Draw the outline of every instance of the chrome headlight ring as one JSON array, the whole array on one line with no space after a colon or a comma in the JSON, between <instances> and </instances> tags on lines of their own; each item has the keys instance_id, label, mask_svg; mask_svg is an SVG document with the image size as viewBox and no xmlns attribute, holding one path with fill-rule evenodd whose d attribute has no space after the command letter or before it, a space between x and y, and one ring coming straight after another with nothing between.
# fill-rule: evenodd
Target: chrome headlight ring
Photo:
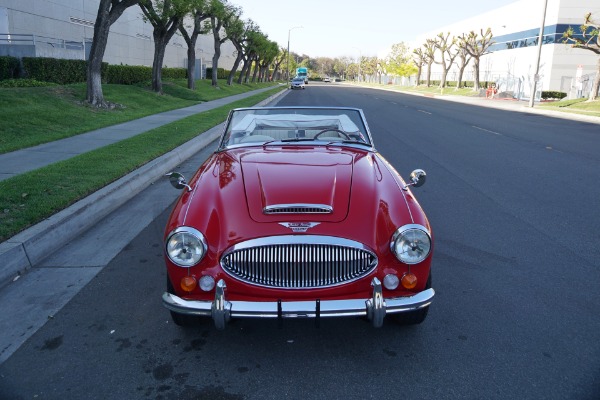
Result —
<instances>
[{"instance_id":1,"label":"chrome headlight ring","mask_svg":"<svg viewBox=\"0 0 600 400\"><path fill-rule=\"evenodd\" d=\"M190 267L195 265L202 260L206 253L208 248L206 240L203 234L194 228L182 226L175 229L168 235L165 246L166 253L169 259L176 265L180 267Z\"/></svg>"},{"instance_id":2,"label":"chrome headlight ring","mask_svg":"<svg viewBox=\"0 0 600 400\"><path fill-rule=\"evenodd\" d=\"M396 231L392 237L390 246L392 252L400 262L410 265L422 262L431 253L431 237L430 233L424 226L416 224L409 224L401 227Z\"/></svg>"}]
</instances>

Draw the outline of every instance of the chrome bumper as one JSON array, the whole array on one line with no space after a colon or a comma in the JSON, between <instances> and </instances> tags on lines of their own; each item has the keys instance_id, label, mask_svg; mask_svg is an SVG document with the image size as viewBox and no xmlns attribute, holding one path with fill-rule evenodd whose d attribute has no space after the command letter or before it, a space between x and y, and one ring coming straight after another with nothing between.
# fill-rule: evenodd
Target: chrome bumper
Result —
<instances>
[{"instance_id":1,"label":"chrome bumper","mask_svg":"<svg viewBox=\"0 0 600 400\"><path fill-rule=\"evenodd\" d=\"M223 280L219 280L216 286L215 297L214 301L194 301L186 300L172 294L165 292L162 297L164 306L168 309L175 312L188 315L211 316L217 329L223 329L231 317L282 318L289 318L308 317L312 318L329 317L368 316L374 327L381 327L386 314L413 311L430 305L435 293L433 289L427 289L410 297L388 298L383 298L381 281L374 277L371 283L373 287L372 297L367 299L333 300L323 301L259 302L237 301L227 301L225 294L226 285Z\"/></svg>"}]
</instances>

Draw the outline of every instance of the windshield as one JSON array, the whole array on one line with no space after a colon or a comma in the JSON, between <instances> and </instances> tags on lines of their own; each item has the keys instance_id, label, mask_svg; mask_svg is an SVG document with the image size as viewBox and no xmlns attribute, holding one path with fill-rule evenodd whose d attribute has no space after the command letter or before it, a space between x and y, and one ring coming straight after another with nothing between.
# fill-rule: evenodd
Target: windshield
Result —
<instances>
[{"instance_id":1,"label":"windshield","mask_svg":"<svg viewBox=\"0 0 600 400\"><path fill-rule=\"evenodd\" d=\"M360 110L356 109L314 107L316 108L262 108L240 109L232 111L221 144L220 148L246 144L279 144L289 142L311 142L311 144L329 144L333 143L371 145L371 139L365 124Z\"/></svg>"}]
</instances>

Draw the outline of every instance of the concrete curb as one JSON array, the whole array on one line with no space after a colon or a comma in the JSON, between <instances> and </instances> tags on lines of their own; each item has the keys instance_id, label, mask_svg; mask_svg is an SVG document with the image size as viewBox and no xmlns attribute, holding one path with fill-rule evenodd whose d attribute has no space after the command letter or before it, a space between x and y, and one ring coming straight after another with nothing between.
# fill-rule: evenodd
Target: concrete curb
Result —
<instances>
[{"instance_id":1,"label":"concrete curb","mask_svg":"<svg viewBox=\"0 0 600 400\"><path fill-rule=\"evenodd\" d=\"M166 154L149 162L143 166L43 221L29 228L0 244L0 287L4 286L80 235L157 180L218 138L224 126L221 124L203 133ZM287 92L286 88L256 105L263 106L275 100Z\"/></svg>"}]
</instances>

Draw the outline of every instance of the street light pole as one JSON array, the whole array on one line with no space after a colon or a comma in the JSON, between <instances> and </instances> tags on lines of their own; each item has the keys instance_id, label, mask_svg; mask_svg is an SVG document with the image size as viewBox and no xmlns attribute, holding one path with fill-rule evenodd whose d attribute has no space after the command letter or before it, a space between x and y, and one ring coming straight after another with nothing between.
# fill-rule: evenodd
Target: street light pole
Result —
<instances>
[{"instance_id":1,"label":"street light pole","mask_svg":"<svg viewBox=\"0 0 600 400\"><path fill-rule=\"evenodd\" d=\"M304 27L302 26L295 26L297 27L293 27L288 30L288 39L287 48L286 67L286 78L289 83L289 68L290 48L290 34L293 29L302 28Z\"/></svg>"},{"instance_id":2,"label":"street light pole","mask_svg":"<svg viewBox=\"0 0 600 400\"><path fill-rule=\"evenodd\" d=\"M539 33L538 42L538 49L536 65L536 69L533 81L532 91L530 95L529 107L534 108L534 101L536 90L537 81L539 80L539 73L541 53L545 23L546 12L548 0L544 0L544 5L543 12L542 21Z\"/></svg>"}]
</instances>

